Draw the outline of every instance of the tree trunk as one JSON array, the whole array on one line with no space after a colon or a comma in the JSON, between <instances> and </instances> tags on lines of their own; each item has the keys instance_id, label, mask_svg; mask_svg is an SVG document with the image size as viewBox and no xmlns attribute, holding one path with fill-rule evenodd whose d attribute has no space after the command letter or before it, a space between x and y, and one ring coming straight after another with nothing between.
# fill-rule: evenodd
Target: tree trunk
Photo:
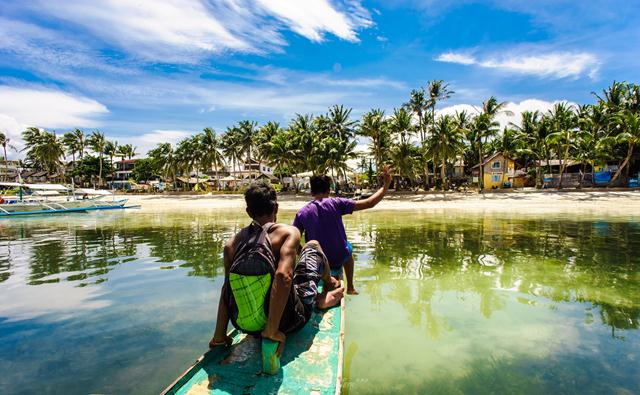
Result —
<instances>
[{"instance_id":1,"label":"tree trunk","mask_svg":"<svg viewBox=\"0 0 640 395\"><path fill-rule=\"evenodd\" d=\"M98 183L100 187L102 184L102 155L100 155L99 158L99 178Z\"/></svg>"},{"instance_id":2,"label":"tree trunk","mask_svg":"<svg viewBox=\"0 0 640 395\"><path fill-rule=\"evenodd\" d=\"M504 179L506 174L507 178L507 182L508 180L508 176L507 159L503 152L502 157L503 155L502 167L503 175L501 178L502 185L500 186L501 190L503 185L504 185Z\"/></svg>"},{"instance_id":3,"label":"tree trunk","mask_svg":"<svg viewBox=\"0 0 640 395\"><path fill-rule=\"evenodd\" d=\"M613 184L619 177L622 171L628 164L633 154L633 148L634 148L633 144L629 144L627 155L625 159L622 164L614 175L614 176L609 183L608 185L610 188Z\"/></svg>"},{"instance_id":4,"label":"tree trunk","mask_svg":"<svg viewBox=\"0 0 640 395\"><path fill-rule=\"evenodd\" d=\"M582 161L581 168L581 176L579 185L579 189L581 189L583 188L583 184L585 176L586 168L586 164L583 162Z\"/></svg>"},{"instance_id":5,"label":"tree trunk","mask_svg":"<svg viewBox=\"0 0 640 395\"><path fill-rule=\"evenodd\" d=\"M536 187L537 189L541 189L543 184L543 175L541 171L541 167L539 163L540 162L536 162Z\"/></svg>"},{"instance_id":6,"label":"tree trunk","mask_svg":"<svg viewBox=\"0 0 640 395\"><path fill-rule=\"evenodd\" d=\"M483 189L483 172L483 162L482 145L480 140L479 143L479 159L478 180L478 185L481 192Z\"/></svg>"},{"instance_id":7,"label":"tree trunk","mask_svg":"<svg viewBox=\"0 0 640 395\"><path fill-rule=\"evenodd\" d=\"M447 188L446 181L446 162L443 158L442 163L441 172L442 184L442 188L444 192Z\"/></svg>"},{"instance_id":8,"label":"tree trunk","mask_svg":"<svg viewBox=\"0 0 640 395\"><path fill-rule=\"evenodd\" d=\"M5 171L4 180L7 181L8 181L8 161L7 154L6 145L7 144L3 145L4 157L5 167Z\"/></svg>"}]
</instances>

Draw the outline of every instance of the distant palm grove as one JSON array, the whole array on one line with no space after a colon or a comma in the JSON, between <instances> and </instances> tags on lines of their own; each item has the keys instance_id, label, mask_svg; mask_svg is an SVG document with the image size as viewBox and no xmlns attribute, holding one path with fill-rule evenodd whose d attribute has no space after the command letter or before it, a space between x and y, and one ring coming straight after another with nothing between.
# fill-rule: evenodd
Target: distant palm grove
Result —
<instances>
[{"instance_id":1,"label":"distant palm grove","mask_svg":"<svg viewBox=\"0 0 640 395\"><path fill-rule=\"evenodd\" d=\"M612 164L609 185L621 185L637 168L635 150L640 140L640 86L631 83L615 82L600 93L593 93L594 103L576 106L560 101L548 112L523 112L519 123L501 128L495 117L505 110L505 103L491 96L473 113L463 111L447 115L438 113L437 106L455 94L444 81L434 80L424 87L411 91L407 101L389 113L374 108L357 120L352 117L352 110L339 105L329 108L325 115L296 115L286 126L271 121L261 125L253 121L243 120L218 134L210 127L173 145L164 142L147 153L147 157L136 161L132 176L138 183L162 179L175 188L177 177L193 177L210 180L213 188L220 188L224 168L230 173L246 163L263 163L273 168L273 173L280 182L301 173L326 173L343 180L357 172L360 181L377 185L377 169L387 162L393 167L396 189L451 189L455 181L451 171L455 163L464 163L463 182L483 187L483 163L496 152L514 161L533 186L542 187L545 174L558 174L559 180L556 187L563 188L563 178L569 166L579 167L580 187L586 174L592 172L597 164ZM114 173L114 159L130 159L137 155L135 147L110 141L99 130L88 134L78 129L59 135L52 131L31 127L23 132L25 157L20 166L63 176L64 180L104 186ZM5 158L13 146L4 133L0 135ZM357 141L368 142L368 152L356 152ZM474 166L478 174L470 178Z\"/></svg>"}]
</instances>

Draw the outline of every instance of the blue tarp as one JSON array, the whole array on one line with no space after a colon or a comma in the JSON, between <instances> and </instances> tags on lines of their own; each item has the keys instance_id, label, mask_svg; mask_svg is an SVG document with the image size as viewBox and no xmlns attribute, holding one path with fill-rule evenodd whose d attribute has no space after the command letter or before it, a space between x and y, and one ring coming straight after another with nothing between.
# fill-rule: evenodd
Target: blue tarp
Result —
<instances>
[{"instance_id":1,"label":"blue tarp","mask_svg":"<svg viewBox=\"0 0 640 395\"><path fill-rule=\"evenodd\" d=\"M611 172L607 171L603 171L605 172L595 172L594 175L594 181L595 185L604 185L608 184L611 180L612 176Z\"/></svg>"}]
</instances>

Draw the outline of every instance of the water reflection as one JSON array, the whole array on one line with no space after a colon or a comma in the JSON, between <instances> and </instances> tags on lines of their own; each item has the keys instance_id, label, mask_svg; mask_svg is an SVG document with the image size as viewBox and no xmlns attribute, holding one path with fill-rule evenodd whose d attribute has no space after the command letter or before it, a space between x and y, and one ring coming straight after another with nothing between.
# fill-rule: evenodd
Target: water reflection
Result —
<instances>
[{"instance_id":1,"label":"water reflection","mask_svg":"<svg viewBox=\"0 0 640 395\"><path fill-rule=\"evenodd\" d=\"M384 220L360 224L352 235L357 241L355 250L361 254L358 260L369 262L358 273L360 277L379 279L381 273L392 273L395 279L420 279L412 288L401 282L394 282L388 294L381 294L379 281L366 281L367 294L375 306L384 302L385 297L394 300L406 307L411 324L418 326L424 320L430 333L436 338L440 330L447 330L446 320L433 315L430 309L432 299L438 292L455 291L461 299L472 293L479 296L479 308L485 319L505 307L504 290L518 292L520 303L536 303L526 296L545 298L555 302L589 302L598 309L601 321L612 328L637 330L640 317L640 255L640 230L635 222L602 222L578 221L565 218L557 220L535 219L522 220L487 216L457 220L447 217L428 217L418 222L405 214L397 214ZM591 311L585 311L585 320L593 319ZM381 272L381 267L387 267L388 271Z\"/></svg>"},{"instance_id":2,"label":"water reflection","mask_svg":"<svg viewBox=\"0 0 640 395\"><path fill-rule=\"evenodd\" d=\"M0 280L7 281L13 273L11 262L26 260L29 268L28 285L35 285L65 281L78 282L78 287L107 281L107 274L119 264L133 260L141 254L151 256L161 263L172 263L167 268L178 266L190 268L189 275L215 277L220 266L223 243L237 228L240 218L213 216L178 216L160 218L153 216L144 220L118 217L94 219L68 217L64 220L46 221L27 220L3 225L0 230Z\"/></svg>"},{"instance_id":3,"label":"water reflection","mask_svg":"<svg viewBox=\"0 0 640 395\"><path fill-rule=\"evenodd\" d=\"M346 390L352 393L426 392L441 393L559 393L623 391L640 392L640 369L636 359L640 352L640 226L631 219L529 218L462 214L449 211L438 213L375 212L346 217L346 227L357 256L356 273L361 295L347 299ZM244 212L213 211L196 213L157 214L141 212L0 221L0 357L0 371L21 371L21 377L0 377L0 393L28 392L39 393L157 393L201 353L212 330L222 271L222 243L248 221ZM35 347L43 352L37 359L29 354ZM286 212L281 219L290 223L294 213Z\"/></svg>"}]
</instances>

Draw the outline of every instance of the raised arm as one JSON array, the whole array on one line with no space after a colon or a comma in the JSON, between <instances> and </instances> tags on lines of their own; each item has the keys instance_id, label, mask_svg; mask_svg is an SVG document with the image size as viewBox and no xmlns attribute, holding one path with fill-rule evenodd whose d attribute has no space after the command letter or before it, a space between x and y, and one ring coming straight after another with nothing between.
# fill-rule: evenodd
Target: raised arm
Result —
<instances>
[{"instance_id":1,"label":"raised arm","mask_svg":"<svg viewBox=\"0 0 640 395\"><path fill-rule=\"evenodd\" d=\"M372 208L378 204L382 200L386 193L391 183L390 167L386 164L383 169L383 186L379 189L372 195L366 199L358 200L355 202L355 206L353 211L357 211Z\"/></svg>"},{"instance_id":2,"label":"raised arm","mask_svg":"<svg viewBox=\"0 0 640 395\"><path fill-rule=\"evenodd\" d=\"M290 293L293 279L293 273L295 265L295 259L300 242L300 233L297 228L287 225L280 225L283 233L278 265L272 285L267 324L261 336L280 342L277 353L280 355L284 346L285 336L279 329L283 312Z\"/></svg>"}]
</instances>

